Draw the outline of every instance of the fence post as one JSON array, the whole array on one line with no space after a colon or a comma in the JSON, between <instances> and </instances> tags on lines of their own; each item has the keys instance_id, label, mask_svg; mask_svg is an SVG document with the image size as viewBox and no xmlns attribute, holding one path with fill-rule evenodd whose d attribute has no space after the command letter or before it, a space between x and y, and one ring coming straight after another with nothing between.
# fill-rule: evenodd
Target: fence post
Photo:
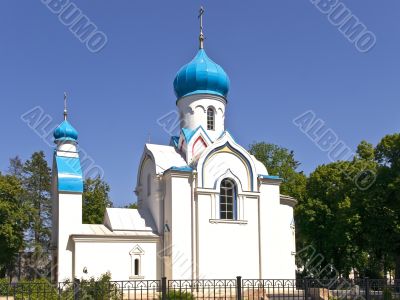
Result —
<instances>
[{"instance_id":1,"label":"fence post","mask_svg":"<svg viewBox=\"0 0 400 300\"><path fill-rule=\"evenodd\" d=\"M367 277L365 277L365 299L368 300L370 299L370 285L369 278Z\"/></svg>"},{"instance_id":2,"label":"fence post","mask_svg":"<svg viewBox=\"0 0 400 300\"><path fill-rule=\"evenodd\" d=\"M237 300L241 300L242 296L242 278L241 276L237 276L236 281L237 279L236 287L237 285L237 290L236 292L237 296Z\"/></svg>"},{"instance_id":3,"label":"fence post","mask_svg":"<svg viewBox=\"0 0 400 300\"><path fill-rule=\"evenodd\" d=\"M17 299L16 296L16 285L14 282L13 287L13 298L16 299ZM8 300L8 297L7 298Z\"/></svg>"},{"instance_id":4,"label":"fence post","mask_svg":"<svg viewBox=\"0 0 400 300\"><path fill-rule=\"evenodd\" d=\"M79 300L80 297L79 293L80 295L80 280L78 279L74 279L73 283L74 297L73 299L75 300Z\"/></svg>"},{"instance_id":5,"label":"fence post","mask_svg":"<svg viewBox=\"0 0 400 300\"><path fill-rule=\"evenodd\" d=\"M307 300L308 300L309 289L309 285L308 278L306 277L302 280L304 280L304 299Z\"/></svg>"},{"instance_id":6,"label":"fence post","mask_svg":"<svg viewBox=\"0 0 400 300\"><path fill-rule=\"evenodd\" d=\"M161 284L161 300L166 300L167 298L167 279L166 277L162 277Z\"/></svg>"}]
</instances>

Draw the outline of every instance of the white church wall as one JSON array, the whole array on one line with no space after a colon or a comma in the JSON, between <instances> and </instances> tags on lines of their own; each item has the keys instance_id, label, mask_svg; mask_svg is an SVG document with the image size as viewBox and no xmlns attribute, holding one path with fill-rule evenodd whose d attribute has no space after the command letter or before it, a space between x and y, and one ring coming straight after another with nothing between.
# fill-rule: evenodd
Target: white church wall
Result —
<instances>
[{"instance_id":1,"label":"white church wall","mask_svg":"<svg viewBox=\"0 0 400 300\"><path fill-rule=\"evenodd\" d=\"M52 202L52 207L51 205L52 212L52 216L51 240L52 246L57 246L58 242L58 227L59 209L58 192L57 185L53 183L57 182L57 172L55 168L53 167L52 174L51 196ZM53 257L53 262L57 261ZM56 164L53 160L53 166Z\"/></svg>"},{"instance_id":2,"label":"white church wall","mask_svg":"<svg viewBox=\"0 0 400 300\"><path fill-rule=\"evenodd\" d=\"M82 194L66 193L59 192L59 202L58 209L59 207L58 220L58 263L57 267L58 271L58 280L63 281L66 279L72 279L72 253L73 249L69 236L74 233L79 232L82 222Z\"/></svg>"},{"instance_id":3,"label":"white church wall","mask_svg":"<svg viewBox=\"0 0 400 300\"><path fill-rule=\"evenodd\" d=\"M167 173L163 177L163 182L165 187L164 204L164 220L165 226L163 240L162 250L163 264L162 268L163 268L162 276L164 276L168 278L172 278L172 266L171 262L172 248L171 236L172 234L171 230L172 218L172 183L171 185L172 178Z\"/></svg>"},{"instance_id":4,"label":"white church wall","mask_svg":"<svg viewBox=\"0 0 400 300\"><path fill-rule=\"evenodd\" d=\"M199 267L198 274L200 278L210 278L220 279L233 278L239 275L245 278L259 278L259 249L258 226L258 199L254 197L244 197L242 210L243 214L243 222L230 221L220 222L214 220L216 213L218 216L218 208L219 196L212 194L202 194L198 196L198 245Z\"/></svg>"},{"instance_id":5,"label":"white church wall","mask_svg":"<svg viewBox=\"0 0 400 300\"><path fill-rule=\"evenodd\" d=\"M281 276L285 276L285 278L295 278L295 272L296 268L295 259L295 250L296 252L295 243L295 230L292 222L293 220L293 208L287 205L279 205L280 224L278 226L280 232L279 237L280 238L279 243L280 262L281 270L282 271Z\"/></svg>"},{"instance_id":6,"label":"white church wall","mask_svg":"<svg viewBox=\"0 0 400 300\"><path fill-rule=\"evenodd\" d=\"M183 127L187 128L194 129L201 125L210 137L213 140L217 139L222 133L225 129L225 113L226 101L222 98L217 96L201 94L198 94L185 97L180 99L177 104L180 113L181 119L181 128ZM207 110L210 106L215 112L215 130L207 130Z\"/></svg>"},{"instance_id":7,"label":"white church wall","mask_svg":"<svg viewBox=\"0 0 400 300\"><path fill-rule=\"evenodd\" d=\"M162 232L162 226L163 228L162 219L161 201L160 190L160 185L158 180L156 177L156 171L154 161L149 158L147 158L142 165L142 169L140 175L140 179L141 191L139 196L141 200L141 206L149 210L159 232Z\"/></svg>"},{"instance_id":8,"label":"white church wall","mask_svg":"<svg viewBox=\"0 0 400 300\"><path fill-rule=\"evenodd\" d=\"M138 279L151 280L158 278L157 269L157 242L144 242L107 240L103 238L102 241L76 241L75 248L74 269L76 278L88 278L93 277L97 278L106 272L110 272L113 280L120 280L122 281ZM135 276L134 267L134 259L140 259L139 276ZM138 245L143 250L143 254L130 253Z\"/></svg>"},{"instance_id":9,"label":"white church wall","mask_svg":"<svg viewBox=\"0 0 400 300\"><path fill-rule=\"evenodd\" d=\"M75 142L68 141L64 141L60 143L59 142L57 149L57 151L59 151L63 152L63 156L70 157L77 157L79 156L77 152L77 147L75 143Z\"/></svg>"},{"instance_id":10,"label":"white church wall","mask_svg":"<svg viewBox=\"0 0 400 300\"><path fill-rule=\"evenodd\" d=\"M167 188L166 200L166 222L170 228L168 243L170 244L165 245L170 256L170 265L171 269L166 273L174 279L187 279L192 277L192 230L191 181L191 174L186 172L173 172L169 171L166 175L167 184L171 185Z\"/></svg>"},{"instance_id":11,"label":"white church wall","mask_svg":"<svg viewBox=\"0 0 400 300\"><path fill-rule=\"evenodd\" d=\"M294 256L292 254L294 243L292 239L292 234L290 224L293 217L292 208L280 204L280 189L278 184L274 183L263 183L260 188L261 195L260 204L261 239L262 263L262 277L270 279L295 278Z\"/></svg>"}]
</instances>

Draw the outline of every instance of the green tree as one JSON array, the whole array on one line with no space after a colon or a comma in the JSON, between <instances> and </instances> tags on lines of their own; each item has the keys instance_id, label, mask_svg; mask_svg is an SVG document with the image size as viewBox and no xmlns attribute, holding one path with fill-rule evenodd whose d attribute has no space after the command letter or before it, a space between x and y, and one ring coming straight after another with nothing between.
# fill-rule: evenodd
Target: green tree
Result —
<instances>
[{"instance_id":1,"label":"green tree","mask_svg":"<svg viewBox=\"0 0 400 300\"><path fill-rule=\"evenodd\" d=\"M19 156L15 156L15 157L10 159L9 165L8 172L9 175L14 176L18 179L22 181L23 177L23 172L24 164L20 158Z\"/></svg>"},{"instance_id":2,"label":"green tree","mask_svg":"<svg viewBox=\"0 0 400 300\"><path fill-rule=\"evenodd\" d=\"M35 278L39 277L40 273L47 270L50 258L49 253L49 249L51 221L51 201L50 196L51 174L43 151L33 153L30 159L26 161L23 167L23 185L25 192L25 201L28 205L30 209L30 227L27 233L28 247L33 253L33 272L32 276Z\"/></svg>"},{"instance_id":3,"label":"green tree","mask_svg":"<svg viewBox=\"0 0 400 300\"><path fill-rule=\"evenodd\" d=\"M104 215L107 207L112 207L112 203L109 197L109 193L110 189L109 185L98 177L94 178L95 179L90 178L86 179L84 183L83 202L83 223L88 224L99 224L103 222Z\"/></svg>"},{"instance_id":4,"label":"green tree","mask_svg":"<svg viewBox=\"0 0 400 300\"><path fill-rule=\"evenodd\" d=\"M259 142L251 144L250 147L249 152L265 165L270 175L277 175L283 179L281 186L281 193L291 196L299 200L303 198L305 194L306 176L297 170L300 165L300 163L294 159L294 152L280 146L263 142Z\"/></svg>"},{"instance_id":5,"label":"green tree","mask_svg":"<svg viewBox=\"0 0 400 300\"><path fill-rule=\"evenodd\" d=\"M322 268L331 263L339 273L335 275L348 276L352 268L365 272L368 263L369 251L367 240L366 224L369 224L368 206L365 205L371 202L371 197L376 177L377 165L374 159L374 147L363 140L358 147L356 155L352 161L339 161L318 167L315 171L311 173L307 181L305 201L300 201L296 207L296 222L297 228L301 235L304 246L312 245L315 250L324 257L324 262L319 266Z\"/></svg>"},{"instance_id":6,"label":"green tree","mask_svg":"<svg viewBox=\"0 0 400 300\"><path fill-rule=\"evenodd\" d=\"M23 191L20 181L15 176L7 175L0 175L0 250L0 277L4 277L7 272L13 269L14 264L17 258L18 252L24 248L24 232L27 226L27 220L26 208L23 203L22 199Z\"/></svg>"},{"instance_id":7,"label":"green tree","mask_svg":"<svg viewBox=\"0 0 400 300\"><path fill-rule=\"evenodd\" d=\"M305 200L297 204L296 211L296 224L298 231L302 234L302 239L305 245L312 245L315 250L324 257L324 261L318 266L313 266L314 272L319 271L324 268L327 264L332 263L336 269L343 275L348 275L354 263L354 259L359 250L356 243L354 243L354 239L360 232L360 221L352 202L352 196L351 179L346 176L343 172L344 169L349 169L351 162L337 162L317 167L315 171L311 173L307 183L307 195Z\"/></svg>"},{"instance_id":8,"label":"green tree","mask_svg":"<svg viewBox=\"0 0 400 300\"><path fill-rule=\"evenodd\" d=\"M131 203L131 204L125 206L124 208L134 209L138 209L138 206L136 202L135 203Z\"/></svg>"},{"instance_id":9,"label":"green tree","mask_svg":"<svg viewBox=\"0 0 400 300\"><path fill-rule=\"evenodd\" d=\"M375 150L376 155L376 159L379 164L379 168L376 192L379 195L380 209L384 214L380 222L382 229L380 230L385 230L385 235L389 243L385 243L387 252L385 254L392 257L395 264L395 277L400 280L400 134L396 133L397 134L387 135L380 141Z\"/></svg>"}]
</instances>

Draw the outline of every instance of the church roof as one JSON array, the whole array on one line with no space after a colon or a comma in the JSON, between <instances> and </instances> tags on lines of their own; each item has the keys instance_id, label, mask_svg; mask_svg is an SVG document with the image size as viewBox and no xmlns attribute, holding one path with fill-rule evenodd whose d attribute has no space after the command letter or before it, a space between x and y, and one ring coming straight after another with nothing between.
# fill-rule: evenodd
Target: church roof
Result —
<instances>
[{"instance_id":1,"label":"church roof","mask_svg":"<svg viewBox=\"0 0 400 300\"><path fill-rule=\"evenodd\" d=\"M182 128L182 132L187 143L188 143L199 128L200 126L198 127L197 128L193 130L188 128Z\"/></svg>"},{"instance_id":2,"label":"church roof","mask_svg":"<svg viewBox=\"0 0 400 300\"><path fill-rule=\"evenodd\" d=\"M298 200L290 196L286 195L280 194L280 204L285 205L287 205L293 207L297 204Z\"/></svg>"},{"instance_id":3,"label":"church roof","mask_svg":"<svg viewBox=\"0 0 400 300\"><path fill-rule=\"evenodd\" d=\"M78 138L78 133L76 129L66 120L65 120L54 130L53 135L56 141L63 140L63 141L68 140L76 141Z\"/></svg>"},{"instance_id":4,"label":"church roof","mask_svg":"<svg viewBox=\"0 0 400 300\"><path fill-rule=\"evenodd\" d=\"M193 129L186 128L182 128L181 131L185 140L186 143L188 144L195 134L200 130L202 131L207 138L211 141L211 139L207 133L201 125L200 124L197 128Z\"/></svg>"},{"instance_id":5,"label":"church roof","mask_svg":"<svg viewBox=\"0 0 400 300\"><path fill-rule=\"evenodd\" d=\"M179 136L172 136L171 139L171 146L173 146L178 147L179 141Z\"/></svg>"},{"instance_id":6,"label":"church roof","mask_svg":"<svg viewBox=\"0 0 400 300\"><path fill-rule=\"evenodd\" d=\"M192 61L182 67L177 74L174 81L174 87L175 93L178 99L187 96L195 94L210 94L220 96L225 98L227 96L229 89L229 80L228 76L221 66L220 66L208 57L204 49L200 49Z\"/></svg>"},{"instance_id":7,"label":"church roof","mask_svg":"<svg viewBox=\"0 0 400 300\"><path fill-rule=\"evenodd\" d=\"M145 237L156 238L159 236L154 233L150 231L113 231L108 228L102 224L82 224L80 228L81 228L80 232L72 234L71 236L76 237L82 236L89 237Z\"/></svg>"},{"instance_id":8,"label":"church roof","mask_svg":"<svg viewBox=\"0 0 400 300\"><path fill-rule=\"evenodd\" d=\"M186 162L179 152L174 148L176 147L162 145L150 144L146 144L147 151L150 151L154 158L156 167L156 174L160 174L169 169L173 167L177 167L179 168L184 167L188 167Z\"/></svg>"},{"instance_id":9,"label":"church roof","mask_svg":"<svg viewBox=\"0 0 400 300\"><path fill-rule=\"evenodd\" d=\"M141 215L137 209L119 208L107 208L105 215L105 224L110 230L115 231L152 231L152 228L146 222L145 218Z\"/></svg>"}]
</instances>

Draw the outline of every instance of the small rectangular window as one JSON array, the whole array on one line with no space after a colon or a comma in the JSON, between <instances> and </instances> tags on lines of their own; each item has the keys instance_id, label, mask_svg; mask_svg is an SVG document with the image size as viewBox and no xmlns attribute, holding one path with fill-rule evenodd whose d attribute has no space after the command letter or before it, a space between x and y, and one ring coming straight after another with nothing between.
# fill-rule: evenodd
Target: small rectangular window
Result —
<instances>
[{"instance_id":1,"label":"small rectangular window","mask_svg":"<svg viewBox=\"0 0 400 300\"><path fill-rule=\"evenodd\" d=\"M134 274L135 276L139 276L139 269L140 267L139 260L137 257L134 262Z\"/></svg>"},{"instance_id":2,"label":"small rectangular window","mask_svg":"<svg viewBox=\"0 0 400 300\"><path fill-rule=\"evenodd\" d=\"M207 113L207 129L210 130L215 130L215 121L214 110L212 108L208 108Z\"/></svg>"}]
</instances>

